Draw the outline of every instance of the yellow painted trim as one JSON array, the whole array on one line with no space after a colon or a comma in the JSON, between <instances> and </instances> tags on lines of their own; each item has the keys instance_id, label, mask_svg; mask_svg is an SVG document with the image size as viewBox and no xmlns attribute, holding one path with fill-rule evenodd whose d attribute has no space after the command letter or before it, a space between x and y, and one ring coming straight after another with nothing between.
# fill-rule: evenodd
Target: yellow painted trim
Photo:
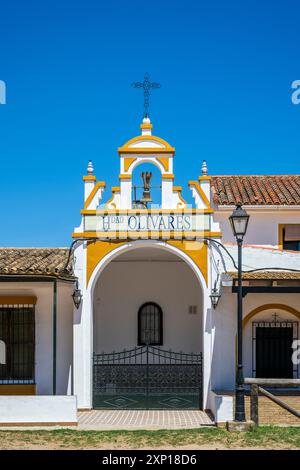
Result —
<instances>
[{"instance_id":1,"label":"yellow painted trim","mask_svg":"<svg viewBox=\"0 0 300 470\"><path fill-rule=\"evenodd\" d=\"M164 169L164 170L168 172L169 170L169 158L167 157L157 157L157 161L159 161L162 165Z\"/></svg>"},{"instance_id":2,"label":"yellow painted trim","mask_svg":"<svg viewBox=\"0 0 300 470\"><path fill-rule=\"evenodd\" d=\"M173 186L173 191L176 191L181 192L182 190L182 186Z\"/></svg>"},{"instance_id":3,"label":"yellow painted trim","mask_svg":"<svg viewBox=\"0 0 300 470\"><path fill-rule=\"evenodd\" d=\"M103 182L99 181L100 182L97 182L90 194L84 203L84 209L87 209L89 205L95 196L99 188L105 188L106 186L107 185Z\"/></svg>"},{"instance_id":4,"label":"yellow painted trim","mask_svg":"<svg viewBox=\"0 0 300 470\"><path fill-rule=\"evenodd\" d=\"M211 181L212 177L210 176L199 176L199 181Z\"/></svg>"},{"instance_id":5,"label":"yellow painted trim","mask_svg":"<svg viewBox=\"0 0 300 470\"><path fill-rule=\"evenodd\" d=\"M121 153L125 153L133 151L133 152L137 153L141 153L142 150L147 150L142 147L140 148L133 148L129 146L132 146L130 145L139 141L143 141L147 140L159 143L160 143L165 147L159 148L147 149L149 150L153 153L159 152L159 151L175 153L175 148L171 146L168 142L163 139L159 137L150 135L148 136L140 136L142 135L135 137L126 142L123 146L118 148L118 152Z\"/></svg>"},{"instance_id":6,"label":"yellow painted trim","mask_svg":"<svg viewBox=\"0 0 300 470\"><path fill-rule=\"evenodd\" d=\"M122 180L131 180L132 177L131 174L119 174L119 179Z\"/></svg>"},{"instance_id":7,"label":"yellow painted trim","mask_svg":"<svg viewBox=\"0 0 300 470\"><path fill-rule=\"evenodd\" d=\"M0 384L0 395L36 395L36 385L34 384L6 384L4 385Z\"/></svg>"},{"instance_id":8,"label":"yellow painted trim","mask_svg":"<svg viewBox=\"0 0 300 470\"><path fill-rule=\"evenodd\" d=\"M160 154L167 154L172 153L173 156L175 154L175 150L170 148L171 149L157 148L151 148L137 147L135 148L131 148L123 150L119 148L118 150L120 154L153 154L151 155Z\"/></svg>"},{"instance_id":9,"label":"yellow painted trim","mask_svg":"<svg viewBox=\"0 0 300 470\"><path fill-rule=\"evenodd\" d=\"M122 231L109 232L105 231L92 231L88 232L73 232L72 235L73 238L105 238L110 239L110 235L114 234L116 240L120 238L126 239L135 238L149 238L149 239L157 237L165 238L168 237L171 239L175 237L182 237L185 239L192 239L195 237L220 238L222 237L222 232L198 231L199 232L183 231Z\"/></svg>"},{"instance_id":10,"label":"yellow painted trim","mask_svg":"<svg viewBox=\"0 0 300 470\"><path fill-rule=\"evenodd\" d=\"M199 249L195 250L188 250L189 242L184 240L168 240L167 243L174 246L182 251L192 259L200 270L205 280L206 284L208 284L208 264L207 260L208 256L208 249L207 244L203 243L199 247ZM196 243L191 241L190 243Z\"/></svg>"},{"instance_id":11,"label":"yellow painted trim","mask_svg":"<svg viewBox=\"0 0 300 470\"><path fill-rule=\"evenodd\" d=\"M175 177L174 174L163 174L162 177L163 180L172 179L173 181Z\"/></svg>"},{"instance_id":12,"label":"yellow painted trim","mask_svg":"<svg viewBox=\"0 0 300 470\"><path fill-rule=\"evenodd\" d=\"M35 305L37 302L37 297L35 296L0 296L0 305Z\"/></svg>"},{"instance_id":13,"label":"yellow painted trim","mask_svg":"<svg viewBox=\"0 0 300 470\"><path fill-rule=\"evenodd\" d=\"M113 209L107 209L110 210L115 210L116 206L116 205L113 201L117 192L118 194L120 191L120 187L118 186L114 186L116 187L112 187L111 190L113 194L111 198L106 202L106 207L110 204L115 208ZM97 213L97 210L92 210L90 211L86 211L89 213ZM81 213L83 212L82 210Z\"/></svg>"},{"instance_id":14,"label":"yellow painted trim","mask_svg":"<svg viewBox=\"0 0 300 470\"><path fill-rule=\"evenodd\" d=\"M94 175L86 175L88 176L83 176L83 181L96 181L96 176Z\"/></svg>"},{"instance_id":15,"label":"yellow painted trim","mask_svg":"<svg viewBox=\"0 0 300 470\"><path fill-rule=\"evenodd\" d=\"M107 242L98 241L94 242L87 242L87 263L86 282L86 286L88 286L89 281L93 272L97 265L100 261L102 259L108 254L116 248L121 245L125 243L124 241L109 241Z\"/></svg>"},{"instance_id":16,"label":"yellow painted trim","mask_svg":"<svg viewBox=\"0 0 300 470\"><path fill-rule=\"evenodd\" d=\"M118 247L124 245L126 241L107 242L99 240L99 241L87 243L87 271L86 276L87 282L87 286L94 270L98 264L105 256ZM167 240L166 243L179 249L191 258L200 270L207 285L208 279L208 248L206 244L202 243L198 250L190 250L190 243L197 243L192 241L191 242L182 240Z\"/></svg>"},{"instance_id":17,"label":"yellow painted trim","mask_svg":"<svg viewBox=\"0 0 300 470\"><path fill-rule=\"evenodd\" d=\"M258 307L249 312L244 318L242 323L243 329L244 329L251 319L259 313L271 309L282 310L292 314L296 316L296 318L300 320L300 312L292 307L289 306L284 304L274 303L268 303L270 304L265 304ZM237 367L237 335L235 335L235 363Z\"/></svg>"},{"instance_id":18,"label":"yellow painted trim","mask_svg":"<svg viewBox=\"0 0 300 470\"><path fill-rule=\"evenodd\" d=\"M285 224L279 224L278 227L278 247L279 249L283 249L283 231L285 227Z\"/></svg>"},{"instance_id":19,"label":"yellow painted trim","mask_svg":"<svg viewBox=\"0 0 300 470\"><path fill-rule=\"evenodd\" d=\"M140 125L140 128L143 129L152 129L153 127L153 125L151 123L147 124L148 123L144 123Z\"/></svg>"},{"instance_id":20,"label":"yellow painted trim","mask_svg":"<svg viewBox=\"0 0 300 470\"><path fill-rule=\"evenodd\" d=\"M110 204L111 204L115 197L115 194L113 194L111 198L107 200L105 204L106 206L107 208L109 203Z\"/></svg>"},{"instance_id":21,"label":"yellow painted trim","mask_svg":"<svg viewBox=\"0 0 300 470\"><path fill-rule=\"evenodd\" d=\"M138 214L136 213L143 214L201 214L210 214L214 212L214 209L210 209L180 208L175 209L148 209L150 210L144 209L114 209L116 210L108 209L84 209L79 212L83 215L91 215L112 214Z\"/></svg>"},{"instance_id":22,"label":"yellow painted trim","mask_svg":"<svg viewBox=\"0 0 300 470\"><path fill-rule=\"evenodd\" d=\"M125 157L124 160L124 171L127 172L132 163L136 161L138 159L135 157Z\"/></svg>"},{"instance_id":23,"label":"yellow painted trim","mask_svg":"<svg viewBox=\"0 0 300 470\"><path fill-rule=\"evenodd\" d=\"M178 191L178 196L182 203L184 203L185 206L187 206L187 201L182 197L181 192L182 191Z\"/></svg>"},{"instance_id":24,"label":"yellow painted trim","mask_svg":"<svg viewBox=\"0 0 300 470\"><path fill-rule=\"evenodd\" d=\"M300 321L300 311L297 310L292 307L289 306L284 304L274 303L268 303L270 304L265 304L258 307L254 309L247 314L243 320L243 328L246 326L251 319L252 318L259 313L263 312L263 311L272 309L281 310L285 311L292 314L298 318Z\"/></svg>"},{"instance_id":25,"label":"yellow painted trim","mask_svg":"<svg viewBox=\"0 0 300 470\"><path fill-rule=\"evenodd\" d=\"M195 187L207 208L210 208L210 202L204 192L200 185L197 181L189 181L188 184L190 186L195 186Z\"/></svg>"}]
</instances>

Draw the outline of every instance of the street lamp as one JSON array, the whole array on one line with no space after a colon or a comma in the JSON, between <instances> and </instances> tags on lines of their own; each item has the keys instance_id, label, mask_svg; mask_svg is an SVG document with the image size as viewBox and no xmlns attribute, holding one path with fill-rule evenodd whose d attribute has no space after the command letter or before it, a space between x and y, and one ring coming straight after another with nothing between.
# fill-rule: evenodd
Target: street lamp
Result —
<instances>
[{"instance_id":1,"label":"street lamp","mask_svg":"<svg viewBox=\"0 0 300 470\"><path fill-rule=\"evenodd\" d=\"M238 281L237 304L237 368L236 379L235 402L235 421L241 422L245 421L245 393L244 388L243 365L243 327L242 323L243 315L243 303L242 280L242 250L243 240L247 230L249 220L249 216L239 203L229 218L233 233L237 241L238 249Z\"/></svg>"},{"instance_id":2,"label":"street lamp","mask_svg":"<svg viewBox=\"0 0 300 470\"><path fill-rule=\"evenodd\" d=\"M82 294L80 289L79 288L78 281L76 281L76 284L75 289L72 295L74 306L78 309L81 303L82 298Z\"/></svg>"}]
</instances>

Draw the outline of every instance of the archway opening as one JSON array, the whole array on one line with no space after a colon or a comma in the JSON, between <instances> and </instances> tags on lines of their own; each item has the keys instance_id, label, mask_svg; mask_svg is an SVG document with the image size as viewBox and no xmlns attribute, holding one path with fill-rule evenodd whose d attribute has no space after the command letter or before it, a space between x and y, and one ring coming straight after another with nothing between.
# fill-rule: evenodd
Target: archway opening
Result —
<instances>
[{"instance_id":1,"label":"archway opening","mask_svg":"<svg viewBox=\"0 0 300 470\"><path fill-rule=\"evenodd\" d=\"M176 254L154 246L148 247L142 246L120 254L105 267L95 284L93 299L94 325L94 352L93 407L98 408L167 408L186 409L202 407L202 346L203 328L202 321L203 301L202 290L195 274L189 265Z\"/></svg>"},{"instance_id":2,"label":"archway opening","mask_svg":"<svg viewBox=\"0 0 300 470\"><path fill-rule=\"evenodd\" d=\"M282 304L274 304L262 305L256 308L246 315L243 322L244 332L245 376L251 377L280 379L281 378L299 378L300 365L293 361L293 344L299 340L299 322L300 316L299 311L292 307Z\"/></svg>"}]
</instances>

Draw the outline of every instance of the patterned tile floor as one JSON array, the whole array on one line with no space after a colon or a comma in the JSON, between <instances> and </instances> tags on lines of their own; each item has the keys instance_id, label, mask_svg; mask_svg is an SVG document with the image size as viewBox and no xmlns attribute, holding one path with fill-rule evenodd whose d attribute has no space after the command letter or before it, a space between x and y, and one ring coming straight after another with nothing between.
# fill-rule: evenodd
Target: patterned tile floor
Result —
<instances>
[{"instance_id":1,"label":"patterned tile floor","mask_svg":"<svg viewBox=\"0 0 300 470\"><path fill-rule=\"evenodd\" d=\"M215 424L206 412L198 410L93 410L89 411L80 411L78 414L79 423L78 430L123 430L146 429L184 429L197 428L201 426L211 426Z\"/></svg>"}]
</instances>

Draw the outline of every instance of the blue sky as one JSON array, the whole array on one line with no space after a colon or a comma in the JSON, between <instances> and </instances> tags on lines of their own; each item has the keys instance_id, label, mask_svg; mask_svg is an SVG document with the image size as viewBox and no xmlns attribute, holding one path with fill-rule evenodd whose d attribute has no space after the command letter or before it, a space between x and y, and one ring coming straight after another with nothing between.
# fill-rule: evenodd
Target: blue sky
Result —
<instances>
[{"instance_id":1,"label":"blue sky","mask_svg":"<svg viewBox=\"0 0 300 470\"><path fill-rule=\"evenodd\" d=\"M210 174L300 173L300 106L291 104L291 82L300 78L300 7L298 1L216 1L212 2L155 0L144 2L134 0L106 2L97 0L73 1L18 1L0 2L0 78L7 84L7 105L0 105L1 210L0 229L0 246L60 246L69 244L72 229L79 224L83 193L82 177L89 159L93 160L97 177L107 183L106 198L111 186L118 184L119 165L117 147L138 133L142 114L142 92L129 86L133 81L142 80L146 70L153 80L161 82L163 88L153 92L150 111L155 134L164 138L176 147L175 168L176 184L186 185L188 180L199 176L202 159L207 159Z\"/></svg>"}]
</instances>

